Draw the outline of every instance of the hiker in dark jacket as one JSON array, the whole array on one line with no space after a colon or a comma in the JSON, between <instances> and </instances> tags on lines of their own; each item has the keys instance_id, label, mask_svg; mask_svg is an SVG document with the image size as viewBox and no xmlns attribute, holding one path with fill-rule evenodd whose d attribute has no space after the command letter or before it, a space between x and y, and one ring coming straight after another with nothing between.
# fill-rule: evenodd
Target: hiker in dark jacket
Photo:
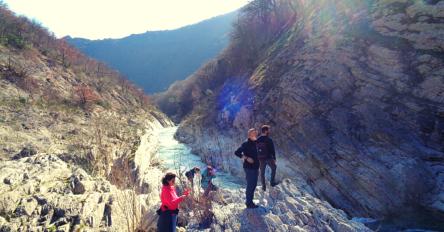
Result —
<instances>
[{"instance_id":1,"label":"hiker in dark jacket","mask_svg":"<svg viewBox=\"0 0 444 232\"><path fill-rule=\"evenodd\" d=\"M269 136L270 132L270 126L264 124L261 128L261 136L257 139L258 157L260 164L260 171L262 186L263 191L266 191L266 186L265 173L267 164L271 169L271 174L270 183L272 187L278 184L275 180L276 170L277 166L276 165L276 156L275 151L274 144L272 140Z\"/></svg>"},{"instance_id":2,"label":"hiker in dark jacket","mask_svg":"<svg viewBox=\"0 0 444 232\"><path fill-rule=\"evenodd\" d=\"M248 139L235 151L235 155L243 160L243 166L246 176L247 183L246 190L246 204L247 208L257 208L258 206L253 203L253 199L255 190L256 189L259 171L258 172L259 166L259 161L257 155L257 150L256 143L257 133L256 129L250 129L248 132Z\"/></svg>"},{"instance_id":3,"label":"hiker in dark jacket","mask_svg":"<svg viewBox=\"0 0 444 232\"><path fill-rule=\"evenodd\" d=\"M191 185L191 189L195 190L194 189L194 179L195 175L200 173L200 169L199 167L195 167L191 169L185 173L185 175L190 183Z\"/></svg>"}]
</instances>

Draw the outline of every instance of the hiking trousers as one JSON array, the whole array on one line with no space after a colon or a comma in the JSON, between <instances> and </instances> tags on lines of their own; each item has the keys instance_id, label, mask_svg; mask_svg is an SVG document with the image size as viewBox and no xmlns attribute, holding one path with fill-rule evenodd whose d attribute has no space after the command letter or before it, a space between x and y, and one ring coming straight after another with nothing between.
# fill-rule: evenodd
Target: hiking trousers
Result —
<instances>
[{"instance_id":1,"label":"hiking trousers","mask_svg":"<svg viewBox=\"0 0 444 232\"><path fill-rule=\"evenodd\" d=\"M160 213L157 224L157 231L160 232L176 232L177 221L178 219L178 213L171 211L167 211L161 212Z\"/></svg>"},{"instance_id":2,"label":"hiking trousers","mask_svg":"<svg viewBox=\"0 0 444 232\"><path fill-rule=\"evenodd\" d=\"M246 176L247 183L246 190L246 204L249 205L253 204L253 199L255 190L257 185L259 170L257 169L252 169L244 168Z\"/></svg>"},{"instance_id":3,"label":"hiking trousers","mask_svg":"<svg viewBox=\"0 0 444 232\"><path fill-rule=\"evenodd\" d=\"M266 186L266 181L265 176L266 168L267 164L271 169L271 174L270 183L273 184L275 183L275 178L277 166L276 165L275 160L271 159L260 159L260 171L262 187Z\"/></svg>"}]
</instances>

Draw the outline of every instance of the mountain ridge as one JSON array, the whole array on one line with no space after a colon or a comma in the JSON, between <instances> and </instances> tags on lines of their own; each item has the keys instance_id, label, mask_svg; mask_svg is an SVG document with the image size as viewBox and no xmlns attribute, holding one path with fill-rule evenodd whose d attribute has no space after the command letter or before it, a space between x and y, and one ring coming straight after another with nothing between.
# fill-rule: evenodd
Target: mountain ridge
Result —
<instances>
[{"instance_id":1,"label":"mountain ridge","mask_svg":"<svg viewBox=\"0 0 444 232\"><path fill-rule=\"evenodd\" d=\"M173 81L184 79L205 62L213 57L223 49L227 45L228 39L228 33L232 22L236 19L237 11L212 18L195 24L186 26L175 30L153 31L149 31L145 33L135 34L119 39L113 39L91 40L67 37L67 41L89 55L108 64L118 70L140 86L148 93L152 93L159 92L166 89ZM170 61L174 59L175 63Z\"/></svg>"}]
</instances>

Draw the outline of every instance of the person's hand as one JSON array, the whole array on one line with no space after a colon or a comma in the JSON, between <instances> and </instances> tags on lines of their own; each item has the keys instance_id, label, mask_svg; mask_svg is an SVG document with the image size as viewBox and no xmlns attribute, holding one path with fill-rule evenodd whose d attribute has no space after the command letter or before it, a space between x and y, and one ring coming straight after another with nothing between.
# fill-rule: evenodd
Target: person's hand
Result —
<instances>
[{"instance_id":1,"label":"person's hand","mask_svg":"<svg viewBox=\"0 0 444 232\"><path fill-rule=\"evenodd\" d=\"M183 194L186 198L190 193L190 189L186 189Z\"/></svg>"},{"instance_id":2,"label":"person's hand","mask_svg":"<svg viewBox=\"0 0 444 232\"><path fill-rule=\"evenodd\" d=\"M242 161L244 161L245 163L245 161L249 163L251 163L251 158L247 156L243 155L242 157ZM254 163L254 160L253 161Z\"/></svg>"},{"instance_id":3,"label":"person's hand","mask_svg":"<svg viewBox=\"0 0 444 232\"><path fill-rule=\"evenodd\" d=\"M254 162L254 160L252 158L248 157L247 156L246 160L248 163L253 164Z\"/></svg>"}]
</instances>

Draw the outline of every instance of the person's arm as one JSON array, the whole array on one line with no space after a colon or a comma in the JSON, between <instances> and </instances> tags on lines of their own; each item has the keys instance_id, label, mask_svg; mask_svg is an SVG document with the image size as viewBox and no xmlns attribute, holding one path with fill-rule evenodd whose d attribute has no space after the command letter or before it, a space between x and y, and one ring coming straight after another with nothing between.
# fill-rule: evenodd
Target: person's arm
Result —
<instances>
[{"instance_id":1,"label":"person's arm","mask_svg":"<svg viewBox=\"0 0 444 232\"><path fill-rule=\"evenodd\" d=\"M272 139L270 137L269 142L269 151L271 156L273 160L276 160L276 157L274 144Z\"/></svg>"},{"instance_id":2,"label":"person's arm","mask_svg":"<svg viewBox=\"0 0 444 232\"><path fill-rule=\"evenodd\" d=\"M183 201L186 196L187 195L183 195L179 197L178 197L175 191L176 190L172 190L165 193L165 199L164 206L165 204L168 208L169 209L176 209L181 202Z\"/></svg>"},{"instance_id":3,"label":"person's arm","mask_svg":"<svg viewBox=\"0 0 444 232\"><path fill-rule=\"evenodd\" d=\"M240 158L243 158L244 154L244 144L243 144L235 151L235 155Z\"/></svg>"},{"instance_id":4,"label":"person's arm","mask_svg":"<svg viewBox=\"0 0 444 232\"><path fill-rule=\"evenodd\" d=\"M253 162L254 164L254 160L245 153L245 145L246 147L245 143L240 146L242 147L240 147L235 151L235 155L242 159L245 163L245 161L252 164Z\"/></svg>"},{"instance_id":5,"label":"person's arm","mask_svg":"<svg viewBox=\"0 0 444 232\"><path fill-rule=\"evenodd\" d=\"M177 197L171 201L171 203L174 207L172 208L177 208L180 203L185 199L185 195L183 195L179 197L175 196Z\"/></svg>"}]
</instances>

